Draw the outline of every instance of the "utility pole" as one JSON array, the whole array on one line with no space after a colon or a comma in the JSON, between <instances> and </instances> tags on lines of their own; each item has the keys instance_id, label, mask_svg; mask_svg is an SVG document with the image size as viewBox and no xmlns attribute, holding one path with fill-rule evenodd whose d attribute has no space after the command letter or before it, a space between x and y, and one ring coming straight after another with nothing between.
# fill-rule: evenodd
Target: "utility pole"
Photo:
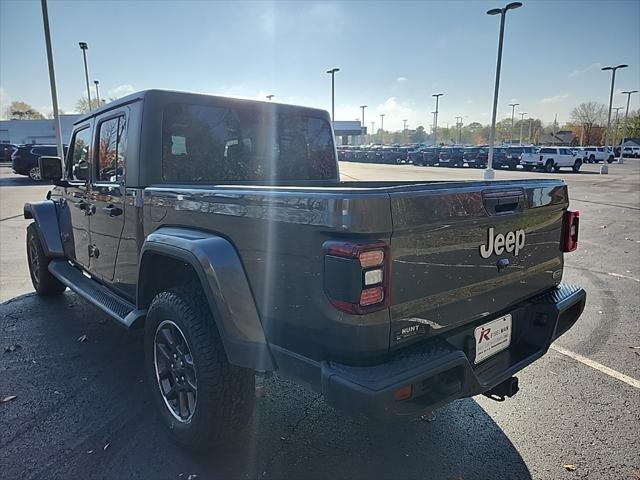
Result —
<instances>
[{"instance_id":1,"label":"utility pole","mask_svg":"<svg viewBox=\"0 0 640 480\"><path fill-rule=\"evenodd\" d=\"M624 143L626 138L628 123L627 124L628 118L628 113L629 109L630 97L633 93L638 93L637 89L632 91L625 91L621 93L627 95L627 100L623 132L621 143L620 153L618 163L621 164L624 162L623 157L623 151Z\"/></svg>"},{"instance_id":2,"label":"utility pole","mask_svg":"<svg viewBox=\"0 0 640 480\"><path fill-rule=\"evenodd\" d=\"M556 138L557 120L557 114L556 112L554 119L552 134L553 136L553 140L554 146L556 143Z\"/></svg>"},{"instance_id":3,"label":"utility pole","mask_svg":"<svg viewBox=\"0 0 640 480\"><path fill-rule=\"evenodd\" d=\"M445 94L441 93L438 93L440 94L433 94L432 96L436 99L434 124L434 143L437 147L437 124L438 116L439 108L438 110L439 101L439 97Z\"/></svg>"},{"instance_id":4,"label":"utility pole","mask_svg":"<svg viewBox=\"0 0 640 480\"><path fill-rule=\"evenodd\" d=\"M375 133L375 121L372 121L371 124L371 134L373 140Z\"/></svg>"},{"instance_id":5,"label":"utility pole","mask_svg":"<svg viewBox=\"0 0 640 480\"><path fill-rule=\"evenodd\" d=\"M406 119L404 119L403 122L403 131L406 131L407 129L407 124L408 120Z\"/></svg>"},{"instance_id":6,"label":"utility pole","mask_svg":"<svg viewBox=\"0 0 640 480\"><path fill-rule=\"evenodd\" d=\"M458 129L458 143L460 146L461 142L461 135L462 121L463 117L461 116L457 116L456 119L456 125Z\"/></svg>"},{"instance_id":7,"label":"utility pole","mask_svg":"<svg viewBox=\"0 0 640 480\"><path fill-rule=\"evenodd\" d=\"M619 111L624 107L616 107L611 110L615 110L614 132L613 139L612 148L612 152L615 147L617 139L618 125Z\"/></svg>"},{"instance_id":8,"label":"utility pole","mask_svg":"<svg viewBox=\"0 0 640 480\"><path fill-rule=\"evenodd\" d=\"M512 107L511 126L511 131L510 135L509 144L511 145L513 141L514 131L514 122L515 106L516 106L520 105L517 103L512 103L514 104L509 104L510 107Z\"/></svg>"},{"instance_id":9,"label":"utility pole","mask_svg":"<svg viewBox=\"0 0 640 480\"><path fill-rule=\"evenodd\" d=\"M365 110L367 107L367 105L362 105L360 106L361 112L361 134L363 139L364 139L365 125Z\"/></svg>"},{"instance_id":10,"label":"utility pole","mask_svg":"<svg viewBox=\"0 0 640 480\"><path fill-rule=\"evenodd\" d=\"M84 64L85 76L86 85L88 100L88 111L90 112L92 109L92 105L90 93L88 68L87 57L88 44L85 42L79 42L79 46L83 53Z\"/></svg>"},{"instance_id":11,"label":"utility pole","mask_svg":"<svg viewBox=\"0 0 640 480\"><path fill-rule=\"evenodd\" d=\"M384 118L385 114L383 113L384 114L380 114L381 122L381 144L384 145Z\"/></svg>"},{"instance_id":12,"label":"utility pole","mask_svg":"<svg viewBox=\"0 0 640 480\"><path fill-rule=\"evenodd\" d=\"M520 131L519 144L522 145L523 135L523 127L524 115L528 114L526 113L528 112L520 112L519 115L521 115L520 126Z\"/></svg>"},{"instance_id":13,"label":"utility pole","mask_svg":"<svg viewBox=\"0 0 640 480\"><path fill-rule=\"evenodd\" d=\"M532 136L532 120L533 120L530 116L529 121L529 142L532 146L533 145Z\"/></svg>"},{"instance_id":14,"label":"utility pole","mask_svg":"<svg viewBox=\"0 0 640 480\"><path fill-rule=\"evenodd\" d=\"M61 133L61 129L58 106L57 93L53 56L49 24L48 13L47 0L41 0L41 4L47 55L50 84L54 119L54 123L56 139L57 151L59 158L61 158L63 162L65 161Z\"/></svg>"}]
</instances>

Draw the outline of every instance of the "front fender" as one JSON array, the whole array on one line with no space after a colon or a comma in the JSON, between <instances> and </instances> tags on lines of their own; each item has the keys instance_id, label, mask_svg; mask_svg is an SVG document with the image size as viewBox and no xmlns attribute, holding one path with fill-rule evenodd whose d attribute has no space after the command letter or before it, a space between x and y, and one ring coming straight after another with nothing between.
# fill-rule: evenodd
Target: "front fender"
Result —
<instances>
[{"instance_id":1,"label":"front fender","mask_svg":"<svg viewBox=\"0 0 640 480\"><path fill-rule=\"evenodd\" d=\"M147 237L141 251L137 302L140 309L142 301L140 285L144 278L145 254L153 253L168 256L185 262L191 266L198 276L219 330L230 364L258 370L275 370L275 364L272 359L249 284L243 267L237 252L232 244L226 239L210 233L180 228L161 228Z\"/></svg>"},{"instance_id":2,"label":"front fender","mask_svg":"<svg viewBox=\"0 0 640 480\"><path fill-rule=\"evenodd\" d=\"M65 257L58 221L57 207L54 201L49 200L25 203L23 210L24 219L33 219L36 223L38 234L46 256L52 258Z\"/></svg>"}]
</instances>

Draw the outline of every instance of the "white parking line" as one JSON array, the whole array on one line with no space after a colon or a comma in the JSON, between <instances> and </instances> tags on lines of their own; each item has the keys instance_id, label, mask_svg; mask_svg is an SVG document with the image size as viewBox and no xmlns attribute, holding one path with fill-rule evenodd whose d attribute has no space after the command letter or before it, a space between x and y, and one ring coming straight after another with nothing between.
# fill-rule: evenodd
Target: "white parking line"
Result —
<instances>
[{"instance_id":1,"label":"white parking line","mask_svg":"<svg viewBox=\"0 0 640 480\"><path fill-rule=\"evenodd\" d=\"M640 381L619 372L583 356L558 346L552 345L550 348L558 352L590 367L612 377L640 390Z\"/></svg>"}]
</instances>

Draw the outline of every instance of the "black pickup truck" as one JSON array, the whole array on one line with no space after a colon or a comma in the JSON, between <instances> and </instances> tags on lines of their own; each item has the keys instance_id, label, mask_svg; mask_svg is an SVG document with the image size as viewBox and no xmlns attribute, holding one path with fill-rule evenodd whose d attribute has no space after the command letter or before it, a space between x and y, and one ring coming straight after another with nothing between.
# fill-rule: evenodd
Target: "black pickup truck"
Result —
<instances>
[{"instance_id":1,"label":"black pickup truck","mask_svg":"<svg viewBox=\"0 0 640 480\"><path fill-rule=\"evenodd\" d=\"M568 210L567 185L556 179L484 182L340 182L330 118L326 112L308 108L185 93L150 90L117 100L77 120L65 163L55 156L40 158L41 175L55 184L45 200L26 204L28 261L34 288L39 295L59 295L68 287L128 329L144 328L145 360L152 392L162 417L175 438L188 448L205 449L235 432L252 416L255 372L277 372L324 394L326 402L338 408L380 419L416 419L425 412L453 400L482 393L503 399L519 389L514 374L542 356L553 342L576 322L584 309L586 294L580 287L562 284L563 254L577 248L579 214Z\"/></svg>"}]
</instances>

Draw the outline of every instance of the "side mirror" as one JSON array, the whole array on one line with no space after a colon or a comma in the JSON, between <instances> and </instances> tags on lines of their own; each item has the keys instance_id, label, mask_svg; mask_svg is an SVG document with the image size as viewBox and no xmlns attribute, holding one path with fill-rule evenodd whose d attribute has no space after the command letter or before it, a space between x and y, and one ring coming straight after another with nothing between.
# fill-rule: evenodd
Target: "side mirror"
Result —
<instances>
[{"instance_id":1,"label":"side mirror","mask_svg":"<svg viewBox=\"0 0 640 480\"><path fill-rule=\"evenodd\" d=\"M55 156L41 156L38 160L40 172L40 175L43 180L49 180L55 183L62 179L62 162L60 158Z\"/></svg>"}]
</instances>

